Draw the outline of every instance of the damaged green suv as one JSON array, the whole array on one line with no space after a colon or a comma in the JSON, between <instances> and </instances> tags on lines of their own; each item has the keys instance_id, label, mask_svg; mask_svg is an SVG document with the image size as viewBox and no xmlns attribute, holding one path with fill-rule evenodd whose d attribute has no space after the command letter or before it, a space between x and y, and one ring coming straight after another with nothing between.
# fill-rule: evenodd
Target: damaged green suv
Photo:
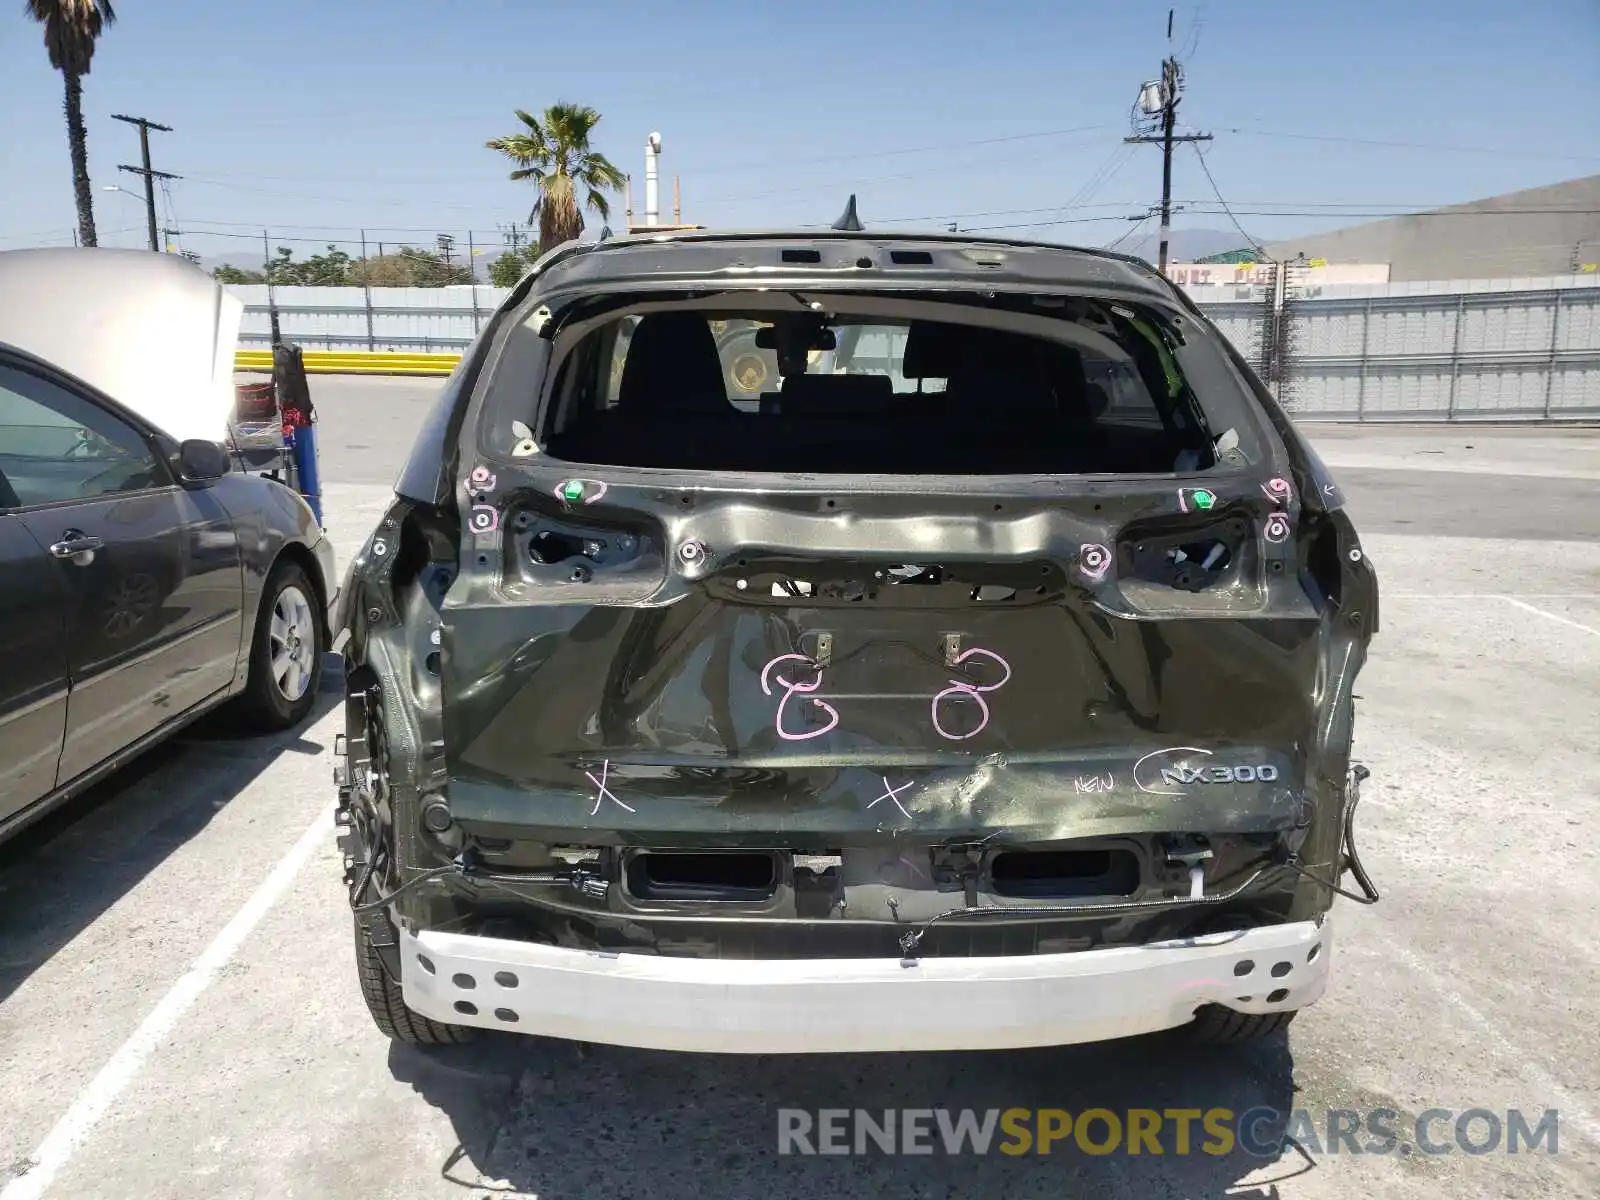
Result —
<instances>
[{"instance_id":1,"label":"damaged green suv","mask_svg":"<svg viewBox=\"0 0 1600 1200\"><path fill-rule=\"evenodd\" d=\"M514 291L450 379L341 595L348 723L340 747L340 820L361 985L380 1029L401 1041L456 1041L480 1027L639 1047L745 1052L1001 1048L1089 1041L1182 1026L1215 1041L1273 1033L1326 988L1333 895L1376 899L1351 842L1361 768L1351 766L1352 687L1378 623L1376 581L1332 479L1249 368L1188 299L1143 263L1114 254L1008 241L838 232L614 238L553 250ZM733 331L744 355L718 354Z\"/></svg>"}]
</instances>

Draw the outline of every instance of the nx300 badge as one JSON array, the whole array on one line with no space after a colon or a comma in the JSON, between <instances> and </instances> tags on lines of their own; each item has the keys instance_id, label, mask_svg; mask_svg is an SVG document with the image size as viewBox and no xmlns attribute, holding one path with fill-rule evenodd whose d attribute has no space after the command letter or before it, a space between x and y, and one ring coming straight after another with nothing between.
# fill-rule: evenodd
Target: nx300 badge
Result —
<instances>
[{"instance_id":1,"label":"nx300 badge","mask_svg":"<svg viewBox=\"0 0 1600 1200\"><path fill-rule=\"evenodd\" d=\"M1180 761L1194 755L1214 756L1212 751L1193 747L1171 747L1144 755L1134 764L1133 779L1141 791L1154 794L1182 795L1178 787L1190 785L1211 785L1277 781L1279 777L1278 767L1264 763L1202 764L1197 766Z\"/></svg>"},{"instance_id":2,"label":"nx300 badge","mask_svg":"<svg viewBox=\"0 0 1600 1200\"><path fill-rule=\"evenodd\" d=\"M1177 767L1160 769L1162 782L1182 784L1203 783L1222 783L1266 781L1276 780L1278 773L1276 767L1269 764L1248 765L1195 768Z\"/></svg>"}]
</instances>

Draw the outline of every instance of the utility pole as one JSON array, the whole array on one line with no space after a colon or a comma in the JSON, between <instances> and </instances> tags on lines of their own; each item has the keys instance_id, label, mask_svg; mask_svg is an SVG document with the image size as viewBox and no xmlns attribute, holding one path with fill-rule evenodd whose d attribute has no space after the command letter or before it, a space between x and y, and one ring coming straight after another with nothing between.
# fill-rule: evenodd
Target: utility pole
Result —
<instances>
[{"instance_id":1,"label":"utility pole","mask_svg":"<svg viewBox=\"0 0 1600 1200\"><path fill-rule=\"evenodd\" d=\"M364 297L364 303L368 348L369 352L375 352L374 319L372 308L370 269L368 261L366 233L363 228L360 232L361 241L362 282Z\"/></svg>"},{"instance_id":2,"label":"utility pole","mask_svg":"<svg viewBox=\"0 0 1600 1200\"><path fill-rule=\"evenodd\" d=\"M271 344L274 349L281 343L281 331L273 284L273 264L268 230L263 229L262 235L264 272L268 300Z\"/></svg>"},{"instance_id":3,"label":"utility pole","mask_svg":"<svg viewBox=\"0 0 1600 1200\"><path fill-rule=\"evenodd\" d=\"M1168 265L1171 210L1172 159L1174 144L1213 140L1210 134L1175 135L1176 115L1183 87L1182 66L1175 54L1170 54L1162 63L1161 81L1143 84L1136 106L1135 133L1123 140L1128 143L1148 143L1162 145L1163 169L1158 270L1164 275ZM1173 11L1169 10L1167 25L1167 38L1170 49L1173 27Z\"/></svg>"},{"instance_id":4,"label":"utility pole","mask_svg":"<svg viewBox=\"0 0 1600 1200\"><path fill-rule=\"evenodd\" d=\"M436 241L439 253L447 266L453 266L453 261L455 241L453 235L446 233L441 233L436 236Z\"/></svg>"},{"instance_id":5,"label":"utility pole","mask_svg":"<svg viewBox=\"0 0 1600 1200\"><path fill-rule=\"evenodd\" d=\"M151 164L149 137L149 129L170 132L172 128L141 117L114 114L112 118L139 127L142 162L142 167L119 164L120 170L143 176L147 215L149 247L152 252L160 252L154 190L154 180L158 178L167 180L180 179L178 175L153 170Z\"/></svg>"}]
</instances>

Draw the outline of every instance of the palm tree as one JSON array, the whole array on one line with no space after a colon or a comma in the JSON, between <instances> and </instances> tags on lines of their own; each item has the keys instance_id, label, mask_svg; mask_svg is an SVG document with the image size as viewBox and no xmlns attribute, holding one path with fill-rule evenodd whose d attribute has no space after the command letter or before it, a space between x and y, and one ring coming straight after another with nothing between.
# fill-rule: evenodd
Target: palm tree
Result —
<instances>
[{"instance_id":1,"label":"palm tree","mask_svg":"<svg viewBox=\"0 0 1600 1200\"><path fill-rule=\"evenodd\" d=\"M97 245L87 161L86 134L82 111L82 77L89 73L96 42L104 27L116 22L111 0L26 0L26 13L44 26L44 38L52 66L63 74L65 92L65 107L81 244L92 247Z\"/></svg>"},{"instance_id":2,"label":"palm tree","mask_svg":"<svg viewBox=\"0 0 1600 1200\"><path fill-rule=\"evenodd\" d=\"M528 223L538 222L540 254L580 235L585 225L577 196L578 188L586 189L585 206L604 219L610 215L605 191L619 189L626 179L622 172L604 156L590 149L590 134L601 118L596 110L589 107L558 102L545 110L541 121L526 111L514 110L526 130L486 142L487 148L501 152L519 165L508 177L513 180L534 180L539 190Z\"/></svg>"}]
</instances>

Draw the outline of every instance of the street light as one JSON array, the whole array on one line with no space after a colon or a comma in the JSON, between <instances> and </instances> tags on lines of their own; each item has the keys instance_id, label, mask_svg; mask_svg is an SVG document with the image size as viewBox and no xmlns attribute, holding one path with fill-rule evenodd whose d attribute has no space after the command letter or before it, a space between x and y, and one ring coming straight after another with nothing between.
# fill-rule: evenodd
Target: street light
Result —
<instances>
[{"instance_id":1,"label":"street light","mask_svg":"<svg viewBox=\"0 0 1600 1200\"><path fill-rule=\"evenodd\" d=\"M102 185L102 190L109 192L117 192L131 196L142 203L144 199L142 194L132 192L117 185ZM124 231L118 230L117 234Z\"/></svg>"},{"instance_id":2,"label":"street light","mask_svg":"<svg viewBox=\"0 0 1600 1200\"><path fill-rule=\"evenodd\" d=\"M144 195L130 191L117 185L102 185L104 191L111 192L118 192L132 197L143 202L147 199ZM164 229L160 231L165 235L170 236L176 235L179 231L172 229ZM167 253L177 253L174 243L167 242Z\"/></svg>"}]
</instances>

